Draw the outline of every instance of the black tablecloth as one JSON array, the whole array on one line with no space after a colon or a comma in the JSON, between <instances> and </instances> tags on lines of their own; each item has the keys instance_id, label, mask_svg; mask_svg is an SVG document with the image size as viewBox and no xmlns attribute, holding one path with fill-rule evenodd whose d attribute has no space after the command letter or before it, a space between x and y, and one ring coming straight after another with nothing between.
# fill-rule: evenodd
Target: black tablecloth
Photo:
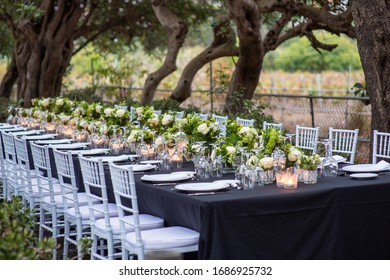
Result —
<instances>
[{"instance_id":1,"label":"black tablecloth","mask_svg":"<svg viewBox=\"0 0 390 280\"><path fill-rule=\"evenodd\" d=\"M191 196L171 190L173 186L155 186L140 179L141 175L135 175L140 212L154 215L164 218L166 226L180 225L191 228L200 232L198 259L390 259L390 174L383 174L372 180L355 180L350 177L320 178L318 184L306 185L301 182L296 190L288 190L278 188L273 184L251 190L239 190L235 189L223 194L203 196ZM110 174L106 165L106 180L110 202L114 202ZM77 180L82 183L80 167L77 157L74 157ZM193 170L192 164L188 162L183 165L183 170ZM224 179L232 179L234 174L224 175Z\"/></svg>"},{"instance_id":2,"label":"black tablecloth","mask_svg":"<svg viewBox=\"0 0 390 280\"><path fill-rule=\"evenodd\" d=\"M290 190L278 188L273 184L251 190L233 190L223 194L194 197L171 190L172 186L158 187L140 180L140 176L136 176L136 182L140 211L163 217L167 226L180 225L192 228L200 232L199 259L390 259L390 175L380 175L377 179L358 181L349 177L319 178L318 184L312 185L299 184L298 189ZM233 177L228 175L224 179Z\"/></svg>"}]
</instances>

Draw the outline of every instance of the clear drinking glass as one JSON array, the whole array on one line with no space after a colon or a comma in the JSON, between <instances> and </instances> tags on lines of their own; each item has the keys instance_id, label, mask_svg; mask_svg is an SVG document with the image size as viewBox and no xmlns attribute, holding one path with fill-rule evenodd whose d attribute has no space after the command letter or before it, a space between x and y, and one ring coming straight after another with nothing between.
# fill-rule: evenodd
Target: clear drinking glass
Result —
<instances>
[{"instance_id":1,"label":"clear drinking glass","mask_svg":"<svg viewBox=\"0 0 390 280\"><path fill-rule=\"evenodd\" d=\"M326 177L333 177L337 176L338 170L338 162L332 157L331 152L331 144L333 140L328 139L324 139L323 144L325 148L326 154L325 158L322 161L319 167L321 176Z\"/></svg>"}]
</instances>

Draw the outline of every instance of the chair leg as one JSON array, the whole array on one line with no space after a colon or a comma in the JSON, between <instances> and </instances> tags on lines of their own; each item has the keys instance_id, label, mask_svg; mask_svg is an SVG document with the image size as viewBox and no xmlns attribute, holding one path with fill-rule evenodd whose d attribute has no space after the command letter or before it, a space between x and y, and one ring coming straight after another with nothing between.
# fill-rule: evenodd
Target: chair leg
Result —
<instances>
[{"instance_id":1,"label":"chair leg","mask_svg":"<svg viewBox=\"0 0 390 280\"><path fill-rule=\"evenodd\" d=\"M63 259L66 260L68 255L69 244L68 239L70 236L70 224L66 218L65 219L64 239L64 243L63 254Z\"/></svg>"},{"instance_id":2,"label":"chair leg","mask_svg":"<svg viewBox=\"0 0 390 280\"><path fill-rule=\"evenodd\" d=\"M109 260L113 260L114 258L114 244L112 235L110 235L107 239L107 248L108 256L107 256Z\"/></svg>"},{"instance_id":3,"label":"chair leg","mask_svg":"<svg viewBox=\"0 0 390 280\"><path fill-rule=\"evenodd\" d=\"M43 226L46 222L45 213L44 208L43 210L41 206L40 212L40 216L39 231L39 239L40 241L43 240Z\"/></svg>"},{"instance_id":4,"label":"chair leg","mask_svg":"<svg viewBox=\"0 0 390 280\"><path fill-rule=\"evenodd\" d=\"M91 251L91 260L95 260L96 259L95 255L97 252L98 242L97 237L92 231L92 239L93 241Z\"/></svg>"}]
</instances>

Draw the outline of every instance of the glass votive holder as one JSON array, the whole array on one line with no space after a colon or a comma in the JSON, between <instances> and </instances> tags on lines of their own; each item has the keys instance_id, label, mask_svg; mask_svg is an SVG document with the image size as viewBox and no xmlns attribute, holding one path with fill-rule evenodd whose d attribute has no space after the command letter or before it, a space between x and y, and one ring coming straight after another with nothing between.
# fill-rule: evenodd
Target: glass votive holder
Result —
<instances>
[{"instance_id":1,"label":"glass votive holder","mask_svg":"<svg viewBox=\"0 0 390 280\"><path fill-rule=\"evenodd\" d=\"M313 184L317 183L318 177L318 175L317 170L303 170L303 182L306 184Z\"/></svg>"},{"instance_id":2,"label":"glass votive holder","mask_svg":"<svg viewBox=\"0 0 390 280\"><path fill-rule=\"evenodd\" d=\"M285 181L286 173L282 172L276 172L275 174L276 182L276 186L279 187L284 187L285 183Z\"/></svg>"},{"instance_id":3,"label":"glass votive holder","mask_svg":"<svg viewBox=\"0 0 390 280\"><path fill-rule=\"evenodd\" d=\"M284 184L284 188L287 189L296 189L298 184L298 175L295 173L285 173L286 175Z\"/></svg>"}]
</instances>

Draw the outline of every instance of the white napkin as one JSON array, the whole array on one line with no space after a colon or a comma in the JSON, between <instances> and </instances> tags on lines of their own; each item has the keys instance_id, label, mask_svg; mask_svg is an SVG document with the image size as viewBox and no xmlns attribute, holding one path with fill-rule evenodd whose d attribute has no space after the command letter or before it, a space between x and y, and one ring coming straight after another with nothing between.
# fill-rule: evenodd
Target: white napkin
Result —
<instances>
[{"instance_id":1,"label":"white napkin","mask_svg":"<svg viewBox=\"0 0 390 280\"><path fill-rule=\"evenodd\" d=\"M121 155L119 156L112 156L96 157L92 157L95 159L99 159L97 160L101 159L104 162L109 162L122 161L130 159L128 155Z\"/></svg>"},{"instance_id":2,"label":"white napkin","mask_svg":"<svg viewBox=\"0 0 390 280\"><path fill-rule=\"evenodd\" d=\"M375 165L376 168L383 170L389 169L390 167L390 163L387 162L383 160L382 160L376 164Z\"/></svg>"}]
</instances>

